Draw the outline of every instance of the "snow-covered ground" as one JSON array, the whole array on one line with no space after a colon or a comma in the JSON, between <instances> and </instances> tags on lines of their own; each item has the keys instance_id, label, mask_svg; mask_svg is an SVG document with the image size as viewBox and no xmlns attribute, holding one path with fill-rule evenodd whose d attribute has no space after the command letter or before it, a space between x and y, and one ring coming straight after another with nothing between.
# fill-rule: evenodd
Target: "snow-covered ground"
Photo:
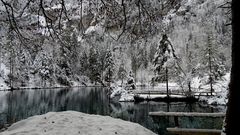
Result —
<instances>
[{"instance_id":1,"label":"snow-covered ground","mask_svg":"<svg viewBox=\"0 0 240 135\"><path fill-rule=\"evenodd\" d=\"M202 97L201 96L200 101L204 101L208 103L208 104L215 105L226 105L228 101L227 97L228 91L228 85L230 81L230 73L227 73L220 81L216 82L217 83L213 85L213 89L215 90L216 94L215 96L211 97ZM205 89L209 89L209 86L205 86Z\"/></svg>"},{"instance_id":2,"label":"snow-covered ground","mask_svg":"<svg viewBox=\"0 0 240 135\"><path fill-rule=\"evenodd\" d=\"M151 95L147 94L142 94L138 96L141 98L151 100L151 99L160 98L165 98L168 96L165 94L155 94L153 95L149 94ZM186 98L186 96L182 95L171 95L168 97L173 98Z\"/></svg>"},{"instance_id":3,"label":"snow-covered ground","mask_svg":"<svg viewBox=\"0 0 240 135\"><path fill-rule=\"evenodd\" d=\"M12 134L21 135L112 135L116 134L125 135L154 135L156 134L138 124L125 121L118 119L113 118L108 116L92 115L82 113L73 111L68 111L64 112L50 112L46 114L34 116L24 120L18 122L9 127L6 131L0 133L0 135L14 135Z\"/></svg>"}]
</instances>

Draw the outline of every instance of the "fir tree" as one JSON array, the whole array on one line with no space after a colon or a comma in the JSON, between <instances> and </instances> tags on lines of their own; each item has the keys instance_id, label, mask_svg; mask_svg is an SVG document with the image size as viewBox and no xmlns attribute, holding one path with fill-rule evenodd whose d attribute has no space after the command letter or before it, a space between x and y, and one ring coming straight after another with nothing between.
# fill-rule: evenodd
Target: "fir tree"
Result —
<instances>
[{"instance_id":1,"label":"fir tree","mask_svg":"<svg viewBox=\"0 0 240 135\"><path fill-rule=\"evenodd\" d=\"M80 58L80 66L81 64L80 68L81 74L87 76L89 72L89 64L90 66L89 62L89 58L86 52L87 51L83 51Z\"/></svg>"},{"instance_id":2,"label":"fir tree","mask_svg":"<svg viewBox=\"0 0 240 135\"><path fill-rule=\"evenodd\" d=\"M136 89L135 81L133 76L132 71L130 71L128 77L127 84L127 88L128 90L133 89L131 90Z\"/></svg>"},{"instance_id":3,"label":"fir tree","mask_svg":"<svg viewBox=\"0 0 240 135\"><path fill-rule=\"evenodd\" d=\"M123 85L123 82L124 78L128 77L127 76L127 72L124 65L123 61L122 61L119 67L118 74L118 76L121 81L121 85Z\"/></svg>"},{"instance_id":4,"label":"fir tree","mask_svg":"<svg viewBox=\"0 0 240 135\"><path fill-rule=\"evenodd\" d=\"M105 81L109 82L110 84L113 80L113 79L115 68L114 70L115 67L113 66L115 66L113 58L112 53L109 49L106 54L106 58L105 56L106 61L105 68L106 72L105 77Z\"/></svg>"},{"instance_id":5,"label":"fir tree","mask_svg":"<svg viewBox=\"0 0 240 135\"><path fill-rule=\"evenodd\" d=\"M99 69L100 64L99 59L99 54L97 50L98 49L96 49L92 46L90 49L89 56L89 60L88 58L89 64L89 70L90 72L89 77L91 81L96 83L97 82L101 82L100 67Z\"/></svg>"},{"instance_id":6,"label":"fir tree","mask_svg":"<svg viewBox=\"0 0 240 135\"><path fill-rule=\"evenodd\" d=\"M216 80L220 79L224 74L225 76L225 70L223 62L220 58L220 57L217 45L214 44L214 41L213 36L210 32L207 37L207 43L205 47L203 49L203 54L202 65L201 69L204 71L207 71L208 78L208 82L210 85L210 87L211 95L213 91L214 93L213 84L214 84Z\"/></svg>"},{"instance_id":7,"label":"fir tree","mask_svg":"<svg viewBox=\"0 0 240 135\"><path fill-rule=\"evenodd\" d=\"M161 40L156 53L155 52L155 57L153 62L155 67L155 74L156 72L157 76L153 78L153 81L166 81L167 96L168 95L169 97L168 92L168 83L169 77L168 78L169 70L170 69L175 72L177 72L179 67L177 64L177 58L175 54L175 52L171 43L168 38L166 34L164 34Z\"/></svg>"}]
</instances>

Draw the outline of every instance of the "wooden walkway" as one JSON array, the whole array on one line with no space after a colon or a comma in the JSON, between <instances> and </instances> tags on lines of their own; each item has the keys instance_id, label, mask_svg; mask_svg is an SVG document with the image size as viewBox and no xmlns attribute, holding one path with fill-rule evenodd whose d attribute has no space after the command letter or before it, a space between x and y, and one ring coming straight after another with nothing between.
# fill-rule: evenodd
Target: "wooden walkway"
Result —
<instances>
[{"instance_id":1,"label":"wooden walkway","mask_svg":"<svg viewBox=\"0 0 240 135\"><path fill-rule=\"evenodd\" d=\"M162 95L167 94L167 92L165 91L147 90L134 90L136 91L131 91L132 93L137 95L142 94L159 95L157 94ZM215 95L219 92L213 92L212 95L211 94L211 92L191 92L192 95L196 97L203 96L209 96ZM175 90L173 91L169 91L169 95L187 95L188 93L189 92L184 92L179 90Z\"/></svg>"},{"instance_id":2,"label":"wooden walkway","mask_svg":"<svg viewBox=\"0 0 240 135\"><path fill-rule=\"evenodd\" d=\"M190 112L149 112L149 114L150 116L159 117L171 116L174 117L174 120L176 128L167 128L167 131L170 133L180 135L221 135L221 130L215 129L196 129L182 128L178 128L179 126L178 117L214 117L212 118L223 117L221 118L225 117L225 113L208 113Z\"/></svg>"},{"instance_id":3,"label":"wooden walkway","mask_svg":"<svg viewBox=\"0 0 240 135\"><path fill-rule=\"evenodd\" d=\"M167 128L167 131L172 134L183 135L221 135L221 130L213 129L196 129L180 128Z\"/></svg>"}]
</instances>

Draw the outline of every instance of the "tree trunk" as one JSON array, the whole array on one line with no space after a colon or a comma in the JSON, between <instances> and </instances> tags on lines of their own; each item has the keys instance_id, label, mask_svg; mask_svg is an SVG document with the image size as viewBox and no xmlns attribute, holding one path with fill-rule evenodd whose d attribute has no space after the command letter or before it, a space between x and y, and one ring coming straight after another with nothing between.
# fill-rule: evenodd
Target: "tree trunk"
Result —
<instances>
[{"instance_id":1,"label":"tree trunk","mask_svg":"<svg viewBox=\"0 0 240 135\"><path fill-rule=\"evenodd\" d=\"M13 90L14 89L13 82L14 75L13 74L13 52L11 49L10 56L11 56L10 59L10 76L9 81L10 79L10 89Z\"/></svg>"},{"instance_id":2,"label":"tree trunk","mask_svg":"<svg viewBox=\"0 0 240 135\"><path fill-rule=\"evenodd\" d=\"M121 87L123 87L123 76L121 79Z\"/></svg>"},{"instance_id":3,"label":"tree trunk","mask_svg":"<svg viewBox=\"0 0 240 135\"><path fill-rule=\"evenodd\" d=\"M209 55L208 53L209 57L209 70L210 74L209 72L210 87L211 97L213 94L212 95L213 91L213 84L212 71L212 65L211 58L212 56L211 49L210 46L208 52L209 50Z\"/></svg>"},{"instance_id":4,"label":"tree trunk","mask_svg":"<svg viewBox=\"0 0 240 135\"><path fill-rule=\"evenodd\" d=\"M166 86L167 94L167 98L169 98L169 94L168 81L168 68L166 66Z\"/></svg>"},{"instance_id":5,"label":"tree trunk","mask_svg":"<svg viewBox=\"0 0 240 135\"><path fill-rule=\"evenodd\" d=\"M232 63L231 78L229 86L229 95L228 100L229 98L228 105L228 106L226 114L226 135L231 135L238 134L240 125L239 127L238 123L240 122L240 83L239 85L240 77L240 73L239 71L240 67L237 61L239 61L238 58L240 58L240 47L239 49L240 42L239 38L240 34L240 27L237 25L240 25L240 7L240 1L238 0L232 0Z\"/></svg>"},{"instance_id":6,"label":"tree trunk","mask_svg":"<svg viewBox=\"0 0 240 135\"><path fill-rule=\"evenodd\" d=\"M187 96L192 96L191 83L191 81L188 81L188 85L189 95Z\"/></svg>"}]
</instances>

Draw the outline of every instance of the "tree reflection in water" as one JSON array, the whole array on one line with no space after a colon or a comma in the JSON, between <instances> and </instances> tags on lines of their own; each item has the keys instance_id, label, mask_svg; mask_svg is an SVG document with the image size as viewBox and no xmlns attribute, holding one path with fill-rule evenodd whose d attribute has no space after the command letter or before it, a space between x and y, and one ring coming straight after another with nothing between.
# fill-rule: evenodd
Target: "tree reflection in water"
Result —
<instances>
[{"instance_id":1,"label":"tree reflection in water","mask_svg":"<svg viewBox=\"0 0 240 135\"><path fill-rule=\"evenodd\" d=\"M20 120L25 119L31 116L38 115L53 111L62 111L71 110L78 111L90 114L108 115L117 118L138 123L159 134L164 135L166 127L174 127L174 121L172 117L152 118L147 114L151 111L162 111L201 112L214 112L225 111L225 107L221 108L218 107L214 108L207 106L203 106L197 103L192 104L182 103L175 103L153 102L142 102L137 104L130 102L120 102L109 101L107 95L107 91L105 88L97 87L82 87L78 88L52 89L25 90L7 91L0 91L0 128L16 122ZM221 119L197 118L182 118L178 120L182 127L209 128L221 128Z\"/></svg>"}]
</instances>

